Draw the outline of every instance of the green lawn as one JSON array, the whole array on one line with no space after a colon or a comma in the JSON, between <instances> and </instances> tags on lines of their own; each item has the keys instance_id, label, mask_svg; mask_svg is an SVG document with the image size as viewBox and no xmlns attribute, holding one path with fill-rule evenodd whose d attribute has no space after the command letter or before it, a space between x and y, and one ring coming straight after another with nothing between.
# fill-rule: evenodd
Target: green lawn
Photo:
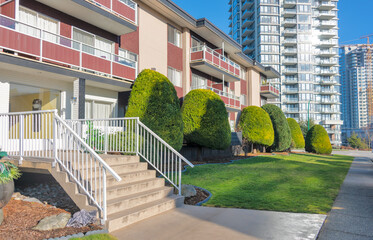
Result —
<instances>
[{"instance_id":1,"label":"green lawn","mask_svg":"<svg viewBox=\"0 0 373 240\"><path fill-rule=\"evenodd\" d=\"M263 156L237 161L232 164L205 165L197 166L193 169L189 168L183 175L183 184L190 184L204 188L210 191L214 195L204 206L241 208L250 209L323 214L329 212L338 193L341 185L347 173L353 159L352 157L336 155L332 156L300 154L293 154L289 156Z\"/></svg>"}]
</instances>

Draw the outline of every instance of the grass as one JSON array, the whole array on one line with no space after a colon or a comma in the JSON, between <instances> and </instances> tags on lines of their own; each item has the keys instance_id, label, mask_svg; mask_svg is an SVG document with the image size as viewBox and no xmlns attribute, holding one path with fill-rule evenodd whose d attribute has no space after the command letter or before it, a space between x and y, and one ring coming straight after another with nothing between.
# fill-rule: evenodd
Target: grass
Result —
<instances>
[{"instance_id":1,"label":"grass","mask_svg":"<svg viewBox=\"0 0 373 240\"><path fill-rule=\"evenodd\" d=\"M288 156L277 155L275 156L261 156L238 161L231 164L205 165L197 166L193 169L189 168L183 175L183 184L190 184L204 188L210 191L213 196L208 202L203 205L208 206L238 208L289 212L325 214L330 211L332 206L351 164L353 157L337 155L331 156L304 154L292 154Z\"/></svg>"},{"instance_id":2,"label":"grass","mask_svg":"<svg viewBox=\"0 0 373 240\"><path fill-rule=\"evenodd\" d=\"M73 238L70 240L116 240L118 239L112 236L113 235L105 234L97 234L93 235L87 236L80 238Z\"/></svg>"}]
</instances>

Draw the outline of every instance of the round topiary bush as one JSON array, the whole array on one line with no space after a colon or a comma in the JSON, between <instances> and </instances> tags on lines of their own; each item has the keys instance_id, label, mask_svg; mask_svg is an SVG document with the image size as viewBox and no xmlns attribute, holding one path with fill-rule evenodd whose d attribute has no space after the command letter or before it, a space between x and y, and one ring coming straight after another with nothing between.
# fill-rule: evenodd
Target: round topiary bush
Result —
<instances>
[{"instance_id":1,"label":"round topiary bush","mask_svg":"<svg viewBox=\"0 0 373 240\"><path fill-rule=\"evenodd\" d=\"M256 106L250 106L243 109L240 118L238 127L242 131L242 135L249 143L261 145L266 146L271 146L274 141L274 132L272 123L268 113L261 108Z\"/></svg>"},{"instance_id":2,"label":"round topiary bush","mask_svg":"<svg viewBox=\"0 0 373 240\"><path fill-rule=\"evenodd\" d=\"M201 146L213 149L227 149L231 143L231 134L230 125L228 119L228 114L224 103L218 95L210 90L197 89L191 91L186 95L181 109L183 122L184 122L184 137L187 142L197 144Z\"/></svg>"},{"instance_id":3,"label":"round topiary bush","mask_svg":"<svg viewBox=\"0 0 373 240\"><path fill-rule=\"evenodd\" d=\"M138 76L135 82L130 97L126 117L139 117L142 122L176 150L178 151L181 149L183 142L183 123L180 108L180 103L175 89L172 83L167 78L167 77L153 70L143 70Z\"/></svg>"},{"instance_id":4,"label":"round topiary bush","mask_svg":"<svg viewBox=\"0 0 373 240\"><path fill-rule=\"evenodd\" d=\"M275 139L273 145L271 146L271 150L279 152L284 151L290 148L292 139L291 136L291 131L285 116L281 109L275 105L269 104L267 104L261 107L269 114L273 125Z\"/></svg>"},{"instance_id":5,"label":"round topiary bush","mask_svg":"<svg viewBox=\"0 0 373 240\"><path fill-rule=\"evenodd\" d=\"M299 148L303 149L305 146L305 142L303 134L299 124L297 123L295 119L291 118L287 118L287 121L290 128L291 132L292 139L294 143L294 148Z\"/></svg>"},{"instance_id":6,"label":"round topiary bush","mask_svg":"<svg viewBox=\"0 0 373 240\"><path fill-rule=\"evenodd\" d=\"M305 150L308 152L320 154L331 154L332 152L332 145L331 145L329 137L326 130L320 125L314 125L308 132L306 138L306 146Z\"/></svg>"}]
</instances>

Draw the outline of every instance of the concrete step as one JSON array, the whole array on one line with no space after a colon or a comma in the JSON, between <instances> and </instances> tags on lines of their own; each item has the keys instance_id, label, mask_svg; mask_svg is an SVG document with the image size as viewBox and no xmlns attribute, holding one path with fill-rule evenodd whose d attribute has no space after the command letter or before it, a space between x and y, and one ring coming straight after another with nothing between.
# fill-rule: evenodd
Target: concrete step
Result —
<instances>
[{"instance_id":1,"label":"concrete step","mask_svg":"<svg viewBox=\"0 0 373 240\"><path fill-rule=\"evenodd\" d=\"M143 171L148 169L148 164L144 162L130 162L132 163L128 163L116 165L110 165L110 166L118 175L131 172ZM89 166L83 166L79 168L80 170L81 171L86 170L91 171L90 170ZM90 177L89 173L87 177L90 178ZM93 171L93 176L95 173ZM97 171L96 175L97 174L99 174ZM97 170L98 171L98 168Z\"/></svg>"},{"instance_id":2,"label":"concrete step","mask_svg":"<svg viewBox=\"0 0 373 240\"><path fill-rule=\"evenodd\" d=\"M176 195L171 195L171 196L152 202L113 214L108 215L107 225L109 232L112 232L118 230L127 226L145 219L156 215L180 206L184 203L184 197Z\"/></svg>"},{"instance_id":3,"label":"concrete step","mask_svg":"<svg viewBox=\"0 0 373 240\"><path fill-rule=\"evenodd\" d=\"M110 200L107 203L107 210L108 214L112 214L121 211L136 207L142 205L155 201L159 200L168 196L172 195L173 191L173 188L163 186L163 187L155 189L150 190L145 192L137 193L123 197L118 198Z\"/></svg>"},{"instance_id":4,"label":"concrete step","mask_svg":"<svg viewBox=\"0 0 373 240\"><path fill-rule=\"evenodd\" d=\"M111 166L123 164L130 163L139 162L140 160L139 156L133 155L100 155L100 156L105 162Z\"/></svg>"},{"instance_id":5,"label":"concrete step","mask_svg":"<svg viewBox=\"0 0 373 240\"><path fill-rule=\"evenodd\" d=\"M115 178L109 175L107 179L107 187L111 187L118 186L123 184L127 184L144 180L151 179L156 177L156 171L154 170L143 170L145 171L141 171L126 173L118 175L122 178L122 181L118 182Z\"/></svg>"},{"instance_id":6,"label":"concrete step","mask_svg":"<svg viewBox=\"0 0 373 240\"><path fill-rule=\"evenodd\" d=\"M109 200L134 194L147 191L165 186L165 180L162 178L150 178L152 179L148 179L140 181L127 184L127 183L120 185L107 188L107 199Z\"/></svg>"}]
</instances>

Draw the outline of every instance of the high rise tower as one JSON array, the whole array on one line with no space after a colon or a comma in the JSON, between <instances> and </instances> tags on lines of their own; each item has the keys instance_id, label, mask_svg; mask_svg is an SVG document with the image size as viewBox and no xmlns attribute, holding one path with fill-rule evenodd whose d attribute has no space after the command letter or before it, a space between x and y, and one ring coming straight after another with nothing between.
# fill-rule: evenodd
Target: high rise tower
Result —
<instances>
[{"instance_id":1,"label":"high rise tower","mask_svg":"<svg viewBox=\"0 0 373 240\"><path fill-rule=\"evenodd\" d=\"M274 82L281 90L280 97L271 102L281 107L287 117L292 117L298 121L310 118L325 127L328 132L333 145L341 145L341 125L342 125L340 109L340 85L338 63L338 10L337 6L338 0L229 0L231 36L237 41L242 44L244 53L267 66L272 66L281 73L281 77Z\"/></svg>"}]
</instances>

